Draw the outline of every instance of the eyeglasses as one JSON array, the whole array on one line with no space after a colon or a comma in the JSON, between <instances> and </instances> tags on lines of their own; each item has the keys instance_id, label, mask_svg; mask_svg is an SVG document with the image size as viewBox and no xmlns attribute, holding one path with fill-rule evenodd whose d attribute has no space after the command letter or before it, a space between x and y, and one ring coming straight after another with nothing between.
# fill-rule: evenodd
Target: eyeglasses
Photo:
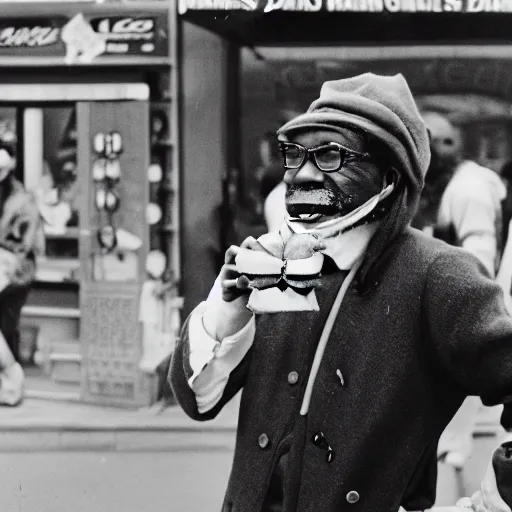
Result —
<instances>
[{"instance_id":1,"label":"eyeglasses","mask_svg":"<svg viewBox=\"0 0 512 512\"><path fill-rule=\"evenodd\" d=\"M290 142L280 142L280 148L283 158L285 168L289 170L300 169L309 158L321 172L328 173L333 173L338 171L348 163L370 159L370 153L360 153L349 149L335 142L331 142L319 145L312 148L307 148L299 144Z\"/></svg>"},{"instance_id":2,"label":"eyeglasses","mask_svg":"<svg viewBox=\"0 0 512 512\"><path fill-rule=\"evenodd\" d=\"M326 459L327 463L331 463L334 459L335 454L334 451L327 442L323 433L319 432L312 437L311 442L316 446L327 450Z\"/></svg>"}]
</instances>

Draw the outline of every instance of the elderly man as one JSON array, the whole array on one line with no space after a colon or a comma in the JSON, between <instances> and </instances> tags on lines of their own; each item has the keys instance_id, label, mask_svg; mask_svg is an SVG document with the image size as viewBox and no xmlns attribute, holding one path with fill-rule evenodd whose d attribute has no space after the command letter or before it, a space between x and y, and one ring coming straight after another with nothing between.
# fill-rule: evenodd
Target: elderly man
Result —
<instances>
[{"instance_id":1,"label":"elderly man","mask_svg":"<svg viewBox=\"0 0 512 512\"><path fill-rule=\"evenodd\" d=\"M283 154L287 214L280 233L284 250L274 251L278 244L271 234L257 241L250 239L227 251L225 263L207 300L199 305L186 321L171 364L170 378L176 397L187 414L198 420L211 420L238 391L243 388L234 461L222 512L312 512L425 510L434 504L436 445L443 430L468 395L480 395L486 405L502 403L512 395L512 320L504 308L502 290L488 278L475 256L407 227L417 207L430 157L428 134L403 76L388 77L366 74L349 79L327 82L306 113L285 124L278 132ZM510 510L508 447L500 447L490 467L487 489L501 489L476 496L463 505L481 507L494 496L493 510ZM274 273L270 264L264 272L240 272L239 258L250 252L266 263L265 251L282 256L281 280L255 274ZM300 250L297 240L312 241L317 240L298 260L314 268L312 250L323 256L319 287L303 291L316 282L313 275L297 276L305 267L296 265L291 255ZM274 298L255 307L254 294L265 292Z\"/></svg>"}]
</instances>

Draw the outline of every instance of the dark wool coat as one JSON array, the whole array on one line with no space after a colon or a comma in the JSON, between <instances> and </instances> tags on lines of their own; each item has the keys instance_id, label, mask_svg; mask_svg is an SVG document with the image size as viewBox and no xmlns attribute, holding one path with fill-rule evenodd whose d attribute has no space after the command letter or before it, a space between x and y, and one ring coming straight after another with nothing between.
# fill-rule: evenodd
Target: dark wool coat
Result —
<instances>
[{"instance_id":1,"label":"dark wool coat","mask_svg":"<svg viewBox=\"0 0 512 512\"><path fill-rule=\"evenodd\" d=\"M214 418L226 403L243 387L234 462L222 512L260 512L287 433L294 434L293 446L287 465L287 512L370 512L397 511L399 506L428 508L434 501L435 479L425 486L425 476L434 459L438 438L467 395L480 395L487 406L509 400L512 395L512 318L506 313L501 288L486 276L479 262L468 253L409 229L393 241L391 254L376 286L363 295L352 286L345 297L332 332L316 379L308 415L301 418L299 411L315 349L331 305L344 276L338 271L324 276L322 289L317 292L321 311L271 314L257 318L256 336L252 348L230 377L222 399L212 410L204 414L198 412L194 394L186 382L192 371L189 366L188 321L184 326L171 363L170 381L178 401L189 416L200 421ZM322 431L326 442L336 453L331 464L326 461L326 449L312 444L311 438ZM510 468L505 464L497 473L505 487ZM288 378L291 372L297 372L298 380Z\"/></svg>"}]
</instances>

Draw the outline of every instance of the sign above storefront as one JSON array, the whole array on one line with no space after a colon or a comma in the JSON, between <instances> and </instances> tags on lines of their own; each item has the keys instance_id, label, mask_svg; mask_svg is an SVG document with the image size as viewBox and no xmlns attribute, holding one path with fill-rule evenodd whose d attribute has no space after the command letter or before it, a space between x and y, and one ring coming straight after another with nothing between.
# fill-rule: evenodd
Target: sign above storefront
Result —
<instances>
[{"instance_id":1,"label":"sign above storefront","mask_svg":"<svg viewBox=\"0 0 512 512\"><path fill-rule=\"evenodd\" d=\"M277 11L306 12L351 12L374 13L382 12L399 13L479 13L483 12L498 13L512 12L512 0L179 0L179 13L183 14L188 11L241 11L239 10L268 12Z\"/></svg>"},{"instance_id":2,"label":"sign above storefront","mask_svg":"<svg viewBox=\"0 0 512 512\"><path fill-rule=\"evenodd\" d=\"M112 62L121 57L130 62L150 63L151 60L165 61L169 53L167 18L165 13L130 13L113 15L100 13L79 13L70 16L58 15L50 17L18 17L0 18L0 59L5 58L16 57L15 65L23 65L25 59L45 57L50 58L54 61L60 58L63 64L96 64Z\"/></svg>"},{"instance_id":3,"label":"sign above storefront","mask_svg":"<svg viewBox=\"0 0 512 512\"><path fill-rule=\"evenodd\" d=\"M61 20L29 19L15 19L7 21L0 21L0 48L38 48L52 46L59 44L61 26Z\"/></svg>"}]
</instances>

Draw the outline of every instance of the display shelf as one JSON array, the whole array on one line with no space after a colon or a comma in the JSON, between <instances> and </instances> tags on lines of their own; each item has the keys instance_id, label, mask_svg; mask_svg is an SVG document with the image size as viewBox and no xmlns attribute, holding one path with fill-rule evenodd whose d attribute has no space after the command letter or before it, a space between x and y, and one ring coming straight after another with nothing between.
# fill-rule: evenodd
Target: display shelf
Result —
<instances>
[{"instance_id":1,"label":"display shelf","mask_svg":"<svg viewBox=\"0 0 512 512\"><path fill-rule=\"evenodd\" d=\"M54 307L31 305L25 305L22 309L22 315L28 317L39 317L62 318L69 318L76 319L80 318L80 309L76 308L58 307Z\"/></svg>"},{"instance_id":2,"label":"display shelf","mask_svg":"<svg viewBox=\"0 0 512 512\"><path fill-rule=\"evenodd\" d=\"M65 232L61 233L57 232L51 232L44 231L45 238L51 240L66 239L75 240L73 239L79 240L79 227L67 227Z\"/></svg>"},{"instance_id":3,"label":"display shelf","mask_svg":"<svg viewBox=\"0 0 512 512\"><path fill-rule=\"evenodd\" d=\"M60 283L78 282L78 275L80 267L80 262L78 259L56 258L49 258L41 256L36 259L36 282Z\"/></svg>"}]
</instances>

